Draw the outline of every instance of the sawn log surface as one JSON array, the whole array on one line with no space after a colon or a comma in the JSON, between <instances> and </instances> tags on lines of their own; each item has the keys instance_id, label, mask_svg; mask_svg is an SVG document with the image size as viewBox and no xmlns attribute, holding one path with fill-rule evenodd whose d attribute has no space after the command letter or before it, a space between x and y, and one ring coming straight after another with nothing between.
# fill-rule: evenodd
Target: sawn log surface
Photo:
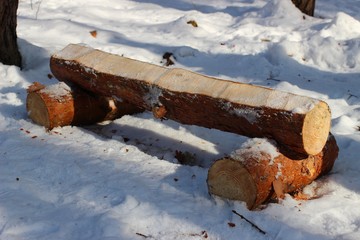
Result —
<instances>
[{"instance_id":1,"label":"sawn log surface","mask_svg":"<svg viewBox=\"0 0 360 240\"><path fill-rule=\"evenodd\" d=\"M71 44L52 56L50 62L51 70L55 77L63 81L71 81L94 93L104 96L114 97L128 102L143 109L152 111L156 108L161 107L163 111L161 117L171 119L184 124L195 125L217 129L251 137L266 137L276 140L280 145L298 153L308 155L318 154L324 147L329 133L331 116L328 105L324 102L316 99L256 86L218 79L202 75L182 69L170 69L104 52L80 45Z\"/></svg>"}]
</instances>

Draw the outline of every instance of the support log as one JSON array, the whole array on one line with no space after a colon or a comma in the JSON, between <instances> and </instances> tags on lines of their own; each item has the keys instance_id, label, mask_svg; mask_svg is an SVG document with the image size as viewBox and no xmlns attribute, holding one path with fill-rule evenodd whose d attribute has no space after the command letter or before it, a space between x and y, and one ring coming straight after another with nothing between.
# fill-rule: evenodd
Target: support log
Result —
<instances>
[{"instance_id":1,"label":"support log","mask_svg":"<svg viewBox=\"0 0 360 240\"><path fill-rule=\"evenodd\" d=\"M51 57L50 66L54 76L60 80L73 82L94 93L107 96L115 96L143 109L153 111L155 115L164 119L171 119L184 124L195 125L217 129L251 137L265 137L273 139L293 152L303 154L317 154L321 151L325 144L329 133L331 117L328 105L320 100L241 83L222 80L205 76L181 69L170 69L110 54L84 46L71 44Z\"/></svg>"},{"instance_id":2,"label":"support log","mask_svg":"<svg viewBox=\"0 0 360 240\"><path fill-rule=\"evenodd\" d=\"M331 134L323 150L318 155L310 156L302 160L296 160L290 159L280 153L273 150L265 143L255 139L244 147L236 152L230 157L218 160L210 167L207 180L208 188L210 193L228 199L244 201L249 209L253 209L275 196L281 199L285 193L291 193L301 189L319 177L327 173L331 170L338 155L338 147L334 138Z\"/></svg>"},{"instance_id":3,"label":"support log","mask_svg":"<svg viewBox=\"0 0 360 240\"><path fill-rule=\"evenodd\" d=\"M53 127L72 125L83 125L92 124L103 121L115 119L126 114L132 114L140 111L139 109L127 103L122 102L118 102L111 98L95 96L87 92L73 86L71 87L63 82L52 85L46 87L38 83L35 83L28 88L27 102L26 105L29 116L34 122L45 127L50 131Z\"/></svg>"}]
</instances>

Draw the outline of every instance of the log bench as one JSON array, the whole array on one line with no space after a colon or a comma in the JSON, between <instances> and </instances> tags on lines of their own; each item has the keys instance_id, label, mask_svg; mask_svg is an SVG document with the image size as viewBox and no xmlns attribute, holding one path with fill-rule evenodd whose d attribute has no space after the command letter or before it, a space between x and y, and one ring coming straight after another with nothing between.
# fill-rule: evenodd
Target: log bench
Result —
<instances>
[{"instance_id":1,"label":"log bench","mask_svg":"<svg viewBox=\"0 0 360 240\"><path fill-rule=\"evenodd\" d=\"M76 86L65 100L52 99L55 94L51 94L42 87L30 87L27 102L29 116L36 122L49 128L73 124L82 124L115 118L125 114L130 114L142 111L152 111L155 118L171 119L180 123L218 129L250 137L271 139L277 152L276 158L264 150L257 152L251 148L242 150L233 156L215 161L209 170L208 185L210 193L228 198L246 202L249 209L253 209L271 197L274 193L280 198L286 193L303 187L318 177L330 171L338 154L338 149L334 137L329 133L331 120L330 107L323 101L312 98L252 85L209 77L183 69L167 68L111 54L82 45L71 44L53 55L50 60L50 67L54 76L59 80ZM55 106L65 102L69 102L64 109L72 108L70 120L62 121L51 116L59 116ZM115 108L109 107L109 98L116 102ZM91 117L94 112L90 109L97 109L100 117ZM85 97L90 104L84 104L83 98L88 95L91 97ZM78 106L77 110L71 106ZM110 114L114 112L121 114Z\"/></svg>"}]
</instances>

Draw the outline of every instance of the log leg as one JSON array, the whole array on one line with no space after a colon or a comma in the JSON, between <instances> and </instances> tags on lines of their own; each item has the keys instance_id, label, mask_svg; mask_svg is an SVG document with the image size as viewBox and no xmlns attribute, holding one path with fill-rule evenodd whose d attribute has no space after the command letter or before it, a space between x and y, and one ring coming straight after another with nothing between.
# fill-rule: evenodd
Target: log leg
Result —
<instances>
[{"instance_id":1,"label":"log leg","mask_svg":"<svg viewBox=\"0 0 360 240\"><path fill-rule=\"evenodd\" d=\"M338 148L334 136L330 135L324 148L319 154L309 156L305 159L301 160L293 160L278 152L275 155L267 150L270 147L260 147L264 143L254 140L253 144L239 150L234 153L231 157L218 160L210 167L208 174L207 182L210 193L215 195L234 200L238 200L246 202L248 208L253 209L272 197L275 193L278 197L282 197L286 193L291 193L304 187L317 178L327 173L331 170L338 155Z\"/></svg>"},{"instance_id":2,"label":"log leg","mask_svg":"<svg viewBox=\"0 0 360 240\"><path fill-rule=\"evenodd\" d=\"M73 86L71 87L63 82L59 82L58 84L51 85L46 87L38 83L35 83L28 88L27 103L26 105L29 116L34 122L45 127L50 131L53 127L72 125L83 125L92 124L107 120L113 120L126 114L132 114L140 111L140 109L128 103L116 101L112 98L95 96L78 88Z\"/></svg>"}]
</instances>

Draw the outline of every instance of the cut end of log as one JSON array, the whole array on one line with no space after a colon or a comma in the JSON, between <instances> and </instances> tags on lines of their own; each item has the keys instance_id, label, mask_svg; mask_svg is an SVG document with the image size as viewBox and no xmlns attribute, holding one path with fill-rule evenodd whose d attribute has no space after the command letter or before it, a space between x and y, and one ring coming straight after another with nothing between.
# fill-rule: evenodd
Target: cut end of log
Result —
<instances>
[{"instance_id":1,"label":"cut end of log","mask_svg":"<svg viewBox=\"0 0 360 240\"><path fill-rule=\"evenodd\" d=\"M324 101L320 101L313 109L306 114L304 121L302 133L303 135L303 142L305 151L310 155L315 155L321 152L327 141L330 129L331 123L331 113L328 105Z\"/></svg>"},{"instance_id":2,"label":"cut end of log","mask_svg":"<svg viewBox=\"0 0 360 240\"><path fill-rule=\"evenodd\" d=\"M27 108L29 117L37 124L43 126L48 129L51 129L52 127L50 123L50 121L48 109L46 104L43 98L38 94L34 91L28 93L27 100Z\"/></svg>"},{"instance_id":3,"label":"cut end of log","mask_svg":"<svg viewBox=\"0 0 360 240\"><path fill-rule=\"evenodd\" d=\"M211 170L208 175L207 183L208 183L209 192L215 195L223 197L229 199L242 201L246 203L248 208L251 209L255 202L257 194L256 186L254 180L250 174L242 164L238 161L231 159L226 158L217 161L212 165Z\"/></svg>"},{"instance_id":4,"label":"cut end of log","mask_svg":"<svg viewBox=\"0 0 360 240\"><path fill-rule=\"evenodd\" d=\"M74 103L73 98L71 92L71 88L66 84L62 82L46 87L38 83L35 83L28 88L28 92L26 105L28 114L31 119L36 123L43 126L47 129L50 130L55 127L69 125L71 124L74 118Z\"/></svg>"}]
</instances>

